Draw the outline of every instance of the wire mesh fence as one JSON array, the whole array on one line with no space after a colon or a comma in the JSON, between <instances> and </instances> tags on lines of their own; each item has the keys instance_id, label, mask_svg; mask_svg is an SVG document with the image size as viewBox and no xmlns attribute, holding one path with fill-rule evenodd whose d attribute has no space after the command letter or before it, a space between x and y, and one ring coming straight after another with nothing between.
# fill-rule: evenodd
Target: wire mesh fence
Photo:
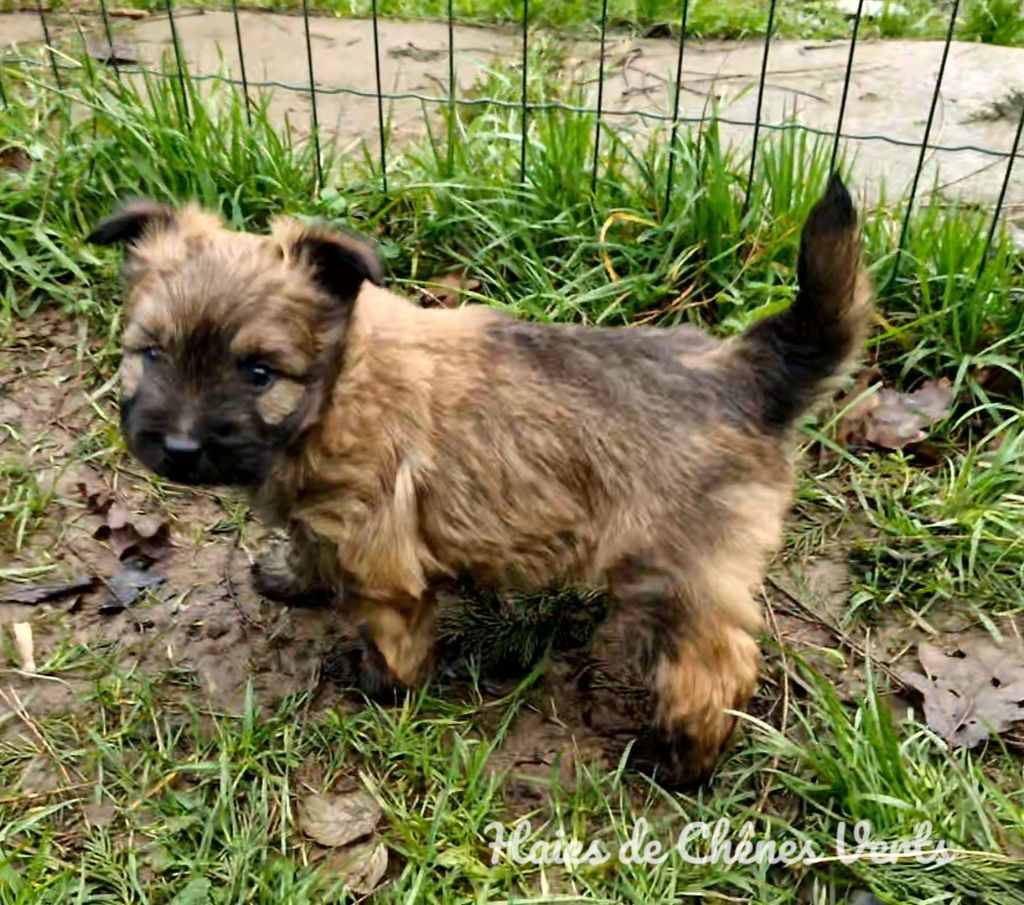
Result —
<instances>
[{"instance_id":1,"label":"wire mesh fence","mask_svg":"<svg viewBox=\"0 0 1024 905\"><path fill-rule=\"evenodd\" d=\"M175 96L185 123L190 116L186 78L199 82L214 80L237 87L244 98L246 115L252 123L253 92L267 90L309 97L309 139L314 145L318 188L324 187L324 155L320 103L327 96L342 95L376 100L376 165L383 192L388 193L390 144L386 106L401 101L416 101L426 110L492 107L519 111L519 182L526 183L529 178L527 149L531 115L550 110L593 116L593 141L589 163L591 188L601 179L601 132L608 118L628 116L669 126L665 203L666 210L675 186L676 148L681 127L705 123L707 109L686 110L682 102L687 79L683 64L693 40L688 34L689 0L680 0L670 110L650 108L610 109L605 102L609 29L608 0L595 0L594 21L598 46L595 104L577 103L530 97L531 6L523 0L518 28L520 98L516 101L490 96L460 96L457 81L453 0L447 1L446 91L431 93L415 90L385 90L382 74L382 48L378 0L372 0L371 15L374 80L373 91L350 86L325 84L318 76L312 30L315 19L306 0L302 0L301 11L307 79L302 83L252 76L238 1L229 0L238 73L189 71L177 18L185 12L171 0L162 0L173 63L169 70L123 60L119 55L107 0L97 0L95 14L99 17L111 67L117 79L140 74L177 81ZM916 163L909 184L892 274L896 275L928 156L936 152L981 154L1003 168L985 240L984 264L1004 212L1024 129L1024 107L1020 112L1010 146L992 147L971 143L950 144L934 138L935 123L945 83L961 0L951 1L947 28L919 141L879 131L868 133L845 128L852 80L865 13L865 0L860 0L850 22L842 86L831 129L800 122L765 119L765 102L777 10L786 0L766 0L767 22L761 45L754 114L751 119L715 114L717 122L750 130L749 157L743 207L749 206L764 132L798 129L831 141L831 168L837 166L843 141L872 142L917 149ZM45 50L45 61L17 52L5 51L0 68L0 106L17 102L7 89L4 71L12 67L47 68L55 89L63 90L68 76L83 65L79 57L86 53L84 36L78 48L56 46L51 33L53 11L37 0L36 11ZM448 143L460 141L456 130L449 128Z\"/></svg>"}]
</instances>

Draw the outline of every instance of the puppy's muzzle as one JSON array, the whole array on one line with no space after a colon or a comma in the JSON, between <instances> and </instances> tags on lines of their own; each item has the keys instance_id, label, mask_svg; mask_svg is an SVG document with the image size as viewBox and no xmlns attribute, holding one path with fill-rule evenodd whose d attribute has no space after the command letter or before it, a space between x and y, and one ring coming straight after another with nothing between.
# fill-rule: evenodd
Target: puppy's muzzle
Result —
<instances>
[{"instance_id":1,"label":"puppy's muzzle","mask_svg":"<svg viewBox=\"0 0 1024 905\"><path fill-rule=\"evenodd\" d=\"M188 434L167 434L162 437L163 452L168 472L172 474L190 475L197 473L203 450L202 446L198 439Z\"/></svg>"}]
</instances>

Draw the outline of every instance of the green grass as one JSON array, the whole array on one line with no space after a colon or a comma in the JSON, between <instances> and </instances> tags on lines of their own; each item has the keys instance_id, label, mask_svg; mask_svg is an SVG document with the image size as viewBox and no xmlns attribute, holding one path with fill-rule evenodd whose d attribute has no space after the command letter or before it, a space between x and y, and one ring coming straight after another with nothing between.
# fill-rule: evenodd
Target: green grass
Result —
<instances>
[{"instance_id":1,"label":"green grass","mask_svg":"<svg viewBox=\"0 0 1024 905\"><path fill-rule=\"evenodd\" d=\"M650 837L672 846L683 825L729 818L736 832L749 820L758 837L807 844L827 860L834 855L838 824L871 821L874 839L912 838L920 821L933 821L933 838L962 853L946 866L827 862L786 875L777 869L715 862L554 868L491 862L492 820L512 822L504 790L515 777L491 765L512 717L531 702L530 680L486 711L476 699L452 702L422 695L401 709L295 720L304 703L290 698L273 710L262 710L251 696L241 714L230 717L180 702L187 677L173 673L149 679L119 673L112 660L77 660L74 673L91 675L94 689L90 719L51 718L37 725L38 736L3 742L0 778L5 789L17 790L24 770L40 760L64 780L47 795L6 795L0 803L0 896L5 903L70 902L209 902L310 903L345 900L335 878L306 861L310 851L293 825L297 799L307 792L362 785L380 801L393 869L374 902L582 901L648 903L696 896L768 903L845 902L852 890L871 890L888 901L1019 903L1022 865L993 854L1022 843L1024 800L1012 783L1020 764L998 753L984 765L971 755L951 755L925 728L891 717L873 688L853 707L840 703L829 685L799 663L790 668L802 691L791 712L800 729L789 737L755 723L722 766L713 792L669 796L655 787L582 766L572 787L563 785L557 763L534 780L546 802L529 812L534 839L553 839L557 829L617 852L641 817L650 822ZM709 845L696 842L689 851L706 857Z\"/></svg>"},{"instance_id":2,"label":"green grass","mask_svg":"<svg viewBox=\"0 0 1024 905\"><path fill-rule=\"evenodd\" d=\"M964 39L969 39L991 44L1019 46L1024 42L1024 9L1020 0L977 0L967 6L965 18L960 35Z\"/></svg>"},{"instance_id":3,"label":"green grass","mask_svg":"<svg viewBox=\"0 0 1024 905\"><path fill-rule=\"evenodd\" d=\"M542 839L557 829L619 841L641 815L668 841L687 820L752 820L758 833L810 842L827 856L840 822L871 821L879 838L906 836L925 818L961 857L942 867L825 862L795 871L723 864L550 869L489 863L486 825L514 817L499 749L514 714L539 702L535 675L501 701L422 695L399 709L307 716L305 701L292 698L269 710L251 697L240 716L209 712L191 674L144 675L127 669L117 651L67 646L43 665L48 675L87 688L92 703L80 713L38 718L37 734L7 735L0 748L0 902L319 902L339 900L337 881L318 869L295 827L295 803L305 790L363 778L383 805L393 869L376 902L661 901L851 902L869 890L886 902L1024 902L1024 803L1020 757L994 743L979 753L950 752L927 728L905 718L882 672L867 671L866 690L849 701L791 651L773 649L762 694L710 789L678 796L581 762L571 788L553 763L532 821ZM138 193L174 201L192 197L221 210L235 227L259 228L280 211L324 217L377 235L393 285L411 287L458 267L480 282L474 299L532 319L604 324L693 322L725 336L792 299L799 226L826 182L830 147L797 129L765 135L748 207L743 200L749 161L722 143L713 120L681 135L671 153L664 133L649 139L605 129L596 190L591 188L594 123L589 115L540 110L530 116L526 184L519 183L519 113L499 106L470 107L413 146L392 149L386 196L371 151L325 162L326 186L318 193L311 148L274 128L261 102L250 129L237 93L219 86L186 81L191 119L183 121L174 80L150 76L141 90L85 68L56 92L39 70L7 70L6 87L16 102L0 113L0 146L28 144L34 166L26 173L0 173L0 335L9 342L41 312L60 308L87 330L86 381L98 389L115 371L118 324L117 254L88 247L82 238L118 198ZM957 391L956 410L932 431L939 462L931 466L906 455L838 449L838 459L805 458L788 562L823 552L850 557L854 589L842 629L853 636L904 611L923 620L950 606L987 625L1024 611L1024 441L1020 426L1024 317L1021 258L1001 232L978 279L986 214L936 197L913 215L898 274L893 272L901 203L864 210L865 243L887 325L872 337L870 354L888 384L907 389L928 378L949 377ZM562 626L548 597L534 616L511 626L497 603L474 625L449 627L465 647L523 667ZM17 480L0 500L4 551L31 550L34 529L51 514L43 486ZM549 58L558 48L539 43L530 67L532 96L572 101ZM123 460L111 423L103 419L72 453L104 464ZM58 789L34 798L19 790L24 770L40 760L59 780ZM808 421L807 446L836 450L836 413ZM518 74L496 70L479 89L501 99L518 100ZM32 474L33 460L8 459L3 475ZM615 222L602 243L601 229L614 211L640 218ZM245 514L228 507L223 524L236 531ZM995 367L1007 372L1001 386L982 378ZM670 158L675 188L664 205ZM85 822L101 805L105 819Z\"/></svg>"}]
</instances>

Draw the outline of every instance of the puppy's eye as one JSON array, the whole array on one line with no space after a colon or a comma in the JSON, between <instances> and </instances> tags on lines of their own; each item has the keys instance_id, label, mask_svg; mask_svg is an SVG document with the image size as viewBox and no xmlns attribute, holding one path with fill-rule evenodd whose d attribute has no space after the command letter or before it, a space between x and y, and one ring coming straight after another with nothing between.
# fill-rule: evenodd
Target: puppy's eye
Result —
<instances>
[{"instance_id":1,"label":"puppy's eye","mask_svg":"<svg viewBox=\"0 0 1024 905\"><path fill-rule=\"evenodd\" d=\"M276 380L276 374L272 368L262 362L256 361L246 361L241 364L242 373L246 380L253 386L260 389L264 389L270 386Z\"/></svg>"},{"instance_id":2,"label":"puppy's eye","mask_svg":"<svg viewBox=\"0 0 1024 905\"><path fill-rule=\"evenodd\" d=\"M158 361L162 356L162 352L161 347L154 345L145 348L142 352L143 355L146 360L152 362Z\"/></svg>"}]
</instances>

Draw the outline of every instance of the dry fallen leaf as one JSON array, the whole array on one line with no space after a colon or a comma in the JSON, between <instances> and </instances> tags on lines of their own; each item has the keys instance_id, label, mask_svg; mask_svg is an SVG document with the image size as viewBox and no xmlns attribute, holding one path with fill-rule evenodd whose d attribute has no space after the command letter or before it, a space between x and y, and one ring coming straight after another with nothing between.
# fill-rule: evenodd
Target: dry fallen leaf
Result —
<instances>
[{"instance_id":1,"label":"dry fallen leaf","mask_svg":"<svg viewBox=\"0 0 1024 905\"><path fill-rule=\"evenodd\" d=\"M923 441L927 436L925 428L946 416L951 409L953 398L950 380L943 378L937 381L927 381L913 393L903 393L887 387L867 399L842 419L838 431L838 440L849 447L868 444L891 450L898 450Z\"/></svg>"},{"instance_id":2,"label":"dry fallen leaf","mask_svg":"<svg viewBox=\"0 0 1024 905\"><path fill-rule=\"evenodd\" d=\"M27 605L35 605L55 600L65 596L86 591L92 588L95 579L87 575L73 577L63 582L30 584L9 584L0 589L0 602Z\"/></svg>"},{"instance_id":3,"label":"dry fallen leaf","mask_svg":"<svg viewBox=\"0 0 1024 905\"><path fill-rule=\"evenodd\" d=\"M26 172L30 170L32 162L30 156L23 148L16 146L10 146L0 150L0 170L12 170L18 172Z\"/></svg>"},{"instance_id":4,"label":"dry fallen leaf","mask_svg":"<svg viewBox=\"0 0 1024 905\"><path fill-rule=\"evenodd\" d=\"M329 847L340 847L372 834L382 815L381 807L370 795L362 791L322 795L309 795L300 802L298 808L298 824L302 832L320 844Z\"/></svg>"},{"instance_id":5,"label":"dry fallen leaf","mask_svg":"<svg viewBox=\"0 0 1024 905\"><path fill-rule=\"evenodd\" d=\"M1021 380L1014 372L1000 365L987 365L977 368L974 374L974 379L986 392L990 396L996 395L1001 396L1010 396L1020 392L1021 386Z\"/></svg>"},{"instance_id":6,"label":"dry fallen leaf","mask_svg":"<svg viewBox=\"0 0 1024 905\"><path fill-rule=\"evenodd\" d=\"M83 480L76 484L77 489L85 504L88 512L100 515L106 515L113 503L113 493L109 487L99 482L90 480Z\"/></svg>"},{"instance_id":7,"label":"dry fallen leaf","mask_svg":"<svg viewBox=\"0 0 1024 905\"><path fill-rule=\"evenodd\" d=\"M465 294L477 290L481 285L479 281L468 277L466 271L456 271L435 277L427 281L425 287L418 287L424 307L459 308Z\"/></svg>"},{"instance_id":8,"label":"dry fallen leaf","mask_svg":"<svg viewBox=\"0 0 1024 905\"><path fill-rule=\"evenodd\" d=\"M386 845L378 840L373 839L368 842L351 846L334 852L323 862L322 867L324 871L343 876L345 888L357 896L367 896L378 887L386 872L388 864L388 850Z\"/></svg>"},{"instance_id":9,"label":"dry fallen leaf","mask_svg":"<svg viewBox=\"0 0 1024 905\"><path fill-rule=\"evenodd\" d=\"M965 639L959 643L958 655L948 656L931 644L920 642L917 655L926 674L908 673L903 676L905 683L922 694L925 721L953 747L974 747L992 735L1005 732L1016 722L1024 720L1024 661L988 641Z\"/></svg>"},{"instance_id":10,"label":"dry fallen leaf","mask_svg":"<svg viewBox=\"0 0 1024 905\"><path fill-rule=\"evenodd\" d=\"M123 559L131 555L142 555L152 559L158 559L171 544L169 524L155 515L141 515L133 513L119 502L113 502L105 513L105 523L94 532L95 537L102 540L109 540L111 548L118 557Z\"/></svg>"},{"instance_id":11,"label":"dry fallen leaf","mask_svg":"<svg viewBox=\"0 0 1024 905\"><path fill-rule=\"evenodd\" d=\"M37 668L34 658L34 646L32 629L29 623L25 622L13 624L13 631L15 639L15 643L21 665L21 671L29 673L35 673Z\"/></svg>"},{"instance_id":12,"label":"dry fallen leaf","mask_svg":"<svg viewBox=\"0 0 1024 905\"><path fill-rule=\"evenodd\" d=\"M111 826L117 818L118 810L116 806L108 802L93 802L81 804L81 811L87 825L91 828L105 828Z\"/></svg>"},{"instance_id":13,"label":"dry fallen leaf","mask_svg":"<svg viewBox=\"0 0 1024 905\"><path fill-rule=\"evenodd\" d=\"M132 46L126 42L120 41L113 41L98 40L87 42L87 51L91 57L104 64L116 66L137 64L139 60L138 55Z\"/></svg>"},{"instance_id":14,"label":"dry fallen leaf","mask_svg":"<svg viewBox=\"0 0 1024 905\"><path fill-rule=\"evenodd\" d=\"M157 573L129 564L110 577L105 583L110 592L105 602L100 605L98 612L103 615L109 615L120 612L133 604L142 590L160 585L165 581L165 577Z\"/></svg>"}]
</instances>

